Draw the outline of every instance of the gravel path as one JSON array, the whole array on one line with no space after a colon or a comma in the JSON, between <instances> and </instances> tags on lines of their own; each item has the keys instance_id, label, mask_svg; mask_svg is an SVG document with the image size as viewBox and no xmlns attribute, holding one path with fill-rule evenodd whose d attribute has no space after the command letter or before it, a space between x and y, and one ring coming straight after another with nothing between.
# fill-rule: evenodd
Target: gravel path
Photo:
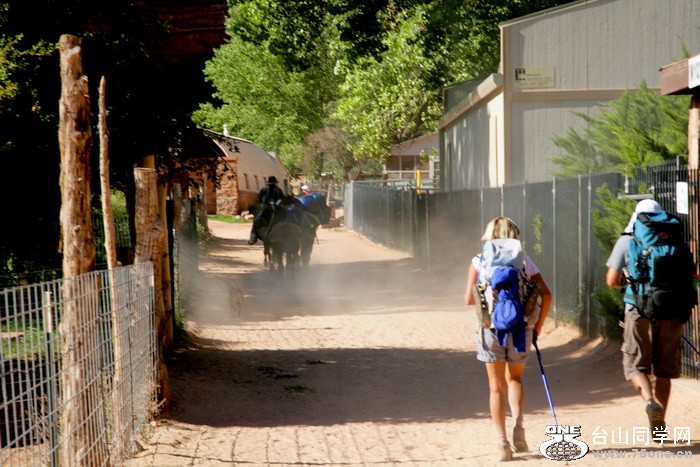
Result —
<instances>
[{"instance_id":1,"label":"gravel path","mask_svg":"<svg viewBox=\"0 0 700 467\"><path fill-rule=\"evenodd\" d=\"M198 277L189 278L197 290L187 315L192 344L180 351L170 366L174 410L155 421L142 450L127 466L173 466L196 465L488 466L498 464L488 406L488 390L484 366L475 359L473 336L475 327L474 311L462 305L463 276L447 282L434 277L407 255L376 245L360 235L340 229L320 229L310 267L280 281L262 267L262 245L246 245L249 226L211 221L210 228L217 240L209 256L200 261ZM581 439L593 450L575 465L659 465L659 457L689 450L694 457L664 459L669 466L700 465L700 383L685 379L675 385L667 420L671 427L689 427L690 444L671 443L661 448L632 440L634 428L647 426L641 400L621 375L619 344L581 338L572 329L550 325L539 341L559 425L581 425ZM549 439L544 429L553 422L535 352L524 371L527 398L525 424L531 452L516 455L512 465L556 465L539 453L539 446Z\"/></svg>"}]
</instances>

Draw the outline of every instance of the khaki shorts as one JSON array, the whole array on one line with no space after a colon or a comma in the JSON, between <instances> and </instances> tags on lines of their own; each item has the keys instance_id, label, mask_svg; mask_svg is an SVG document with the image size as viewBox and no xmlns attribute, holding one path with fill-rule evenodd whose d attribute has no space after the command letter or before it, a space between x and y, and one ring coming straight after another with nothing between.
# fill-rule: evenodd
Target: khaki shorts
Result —
<instances>
[{"instance_id":1,"label":"khaki shorts","mask_svg":"<svg viewBox=\"0 0 700 467\"><path fill-rule=\"evenodd\" d=\"M653 321L640 317L635 309L627 312L625 316L624 341L621 349L623 353L623 369L625 378L629 381L638 374L653 374L657 377L666 378L678 378L681 374L681 355L683 324L677 319Z\"/></svg>"},{"instance_id":2,"label":"khaki shorts","mask_svg":"<svg viewBox=\"0 0 700 467\"><path fill-rule=\"evenodd\" d=\"M532 329L526 329L526 352L517 352L513 344L513 339L512 335L508 335L507 345L504 347L499 345L495 330L478 326L477 332L475 338L477 360L485 363L490 362L504 361L515 364L524 363L528 358L530 354L529 350L532 342Z\"/></svg>"}]
</instances>

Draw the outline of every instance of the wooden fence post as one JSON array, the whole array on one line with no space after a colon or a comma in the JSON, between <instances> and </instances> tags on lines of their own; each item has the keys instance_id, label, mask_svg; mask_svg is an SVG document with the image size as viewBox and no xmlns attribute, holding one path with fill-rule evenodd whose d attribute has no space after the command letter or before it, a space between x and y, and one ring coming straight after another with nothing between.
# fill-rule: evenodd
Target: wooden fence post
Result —
<instances>
[{"instance_id":1,"label":"wooden fence post","mask_svg":"<svg viewBox=\"0 0 700 467\"><path fill-rule=\"evenodd\" d=\"M160 406L166 411L171 404L167 367L165 363L164 356L166 349L166 337L171 333L171 329L167 329L168 322L164 307L163 290L161 285L163 250L165 246L165 226L159 214L157 187L157 174L155 169L147 168L135 168L134 172L136 197L136 214L135 218L136 230L136 240L135 263L149 261L153 263L154 277L156 343L158 354L158 378Z\"/></svg>"},{"instance_id":2,"label":"wooden fence post","mask_svg":"<svg viewBox=\"0 0 700 467\"><path fill-rule=\"evenodd\" d=\"M79 275L95 270L95 245L91 219L90 156L92 148L88 80L83 74L80 38L64 34L59 40L61 86L61 96L59 104L59 144L61 160L60 176L61 202L60 216L64 282L63 289L63 306L60 325L61 347L61 380L63 411L61 417L61 465L105 465L109 458L105 439L94 426L98 422L90 410L90 395L100 390L94 386L99 383L97 352L85 352L94 344L98 331L90 314L97 291L95 285L88 281L84 283L79 280Z\"/></svg>"}]
</instances>

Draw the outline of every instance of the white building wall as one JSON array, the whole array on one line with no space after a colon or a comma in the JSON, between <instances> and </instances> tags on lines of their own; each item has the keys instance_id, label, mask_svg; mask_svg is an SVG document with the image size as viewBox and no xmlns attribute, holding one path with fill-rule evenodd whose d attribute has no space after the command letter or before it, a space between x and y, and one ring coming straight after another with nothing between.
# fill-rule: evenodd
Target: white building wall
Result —
<instances>
[{"instance_id":1,"label":"white building wall","mask_svg":"<svg viewBox=\"0 0 700 467\"><path fill-rule=\"evenodd\" d=\"M573 113L578 112L591 116L597 113L593 102L557 102L551 103L531 102L514 104L511 109L512 124L511 129L511 140L512 154L516 155L512 161L512 173L519 174L526 174L525 181L539 181L551 178L561 168L552 161L553 157L560 155L560 149L553 143L552 138L556 135L565 135L570 127L581 127L582 119Z\"/></svg>"},{"instance_id":2,"label":"white building wall","mask_svg":"<svg viewBox=\"0 0 700 467\"><path fill-rule=\"evenodd\" d=\"M440 132L441 185L444 190L460 190L502 184L505 176L504 128L502 82L502 75L492 74L475 87L441 119L438 125Z\"/></svg>"},{"instance_id":3,"label":"white building wall","mask_svg":"<svg viewBox=\"0 0 700 467\"><path fill-rule=\"evenodd\" d=\"M685 41L691 53L700 47L700 3L696 0L589 0L574 3L503 23L501 29L509 34L510 44L504 49L507 55L503 57L511 67L534 66L556 66L556 89L624 88L645 79L650 87L658 87L660 83L659 67L683 58L681 40Z\"/></svg>"}]
</instances>

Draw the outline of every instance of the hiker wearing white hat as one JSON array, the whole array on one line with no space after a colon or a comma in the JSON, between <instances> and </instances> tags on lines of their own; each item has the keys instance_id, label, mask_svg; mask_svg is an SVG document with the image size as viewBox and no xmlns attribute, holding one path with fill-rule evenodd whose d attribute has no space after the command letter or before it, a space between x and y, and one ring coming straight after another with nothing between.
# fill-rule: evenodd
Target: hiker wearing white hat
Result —
<instances>
[{"instance_id":1,"label":"hiker wearing white hat","mask_svg":"<svg viewBox=\"0 0 700 467\"><path fill-rule=\"evenodd\" d=\"M625 228L624 233L629 234L633 233L633 227L639 213L642 212L659 212L663 210L659 203L652 199L645 199L638 202L632 215L626 227Z\"/></svg>"},{"instance_id":2,"label":"hiker wearing white hat","mask_svg":"<svg viewBox=\"0 0 700 467\"><path fill-rule=\"evenodd\" d=\"M638 202L622 235L618 238L607 261L606 283L613 288L624 289L624 318L620 321L623 327L622 364L625 379L631 382L644 401L652 441L661 442L668 433L665 419L671 392L671 380L681 376L681 352L684 315L686 309L692 309L690 294L694 295L696 291L692 287L692 275L695 270L691 255L682 237L682 225L679 218L663 210L659 203L650 198ZM668 253L665 257L657 256L657 247L663 248L665 243ZM650 374L655 375L655 384L651 382ZM647 257L656 257L648 263ZM674 265L661 267L656 264Z\"/></svg>"}]
</instances>

